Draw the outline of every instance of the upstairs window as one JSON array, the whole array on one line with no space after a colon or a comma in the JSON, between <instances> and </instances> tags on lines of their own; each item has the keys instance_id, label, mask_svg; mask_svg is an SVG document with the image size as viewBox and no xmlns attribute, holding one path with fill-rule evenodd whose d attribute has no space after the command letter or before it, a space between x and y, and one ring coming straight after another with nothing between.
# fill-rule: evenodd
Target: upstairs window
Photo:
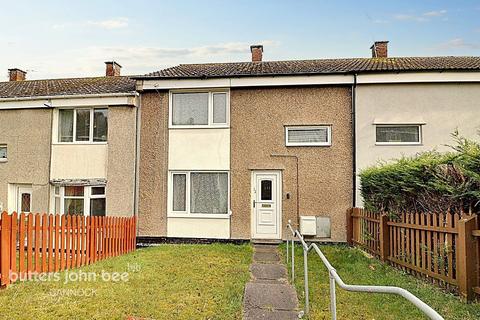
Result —
<instances>
[{"instance_id":1,"label":"upstairs window","mask_svg":"<svg viewBox=\"0 0 480 320\"><path fill-rule=\"evenodd\" d=\"M228 99L227 92L175 92L171 94L171 127L205 127L226 126L228 123Z\"/></svg>"},{"instance_id":2,"label":"upstairs window","mask_svg":"<svg viewBox=\"0 0 480 320\"><path fill-rule=\"evenodd\" d=\"M286 142L286 146L331 146L331 126L323 125L318 126L288 126L285 128Z\"/></svg>"},{"instance_id":3,"label":"upstairs window","mask_svg":"<svg viewBox=\"0 0 480 320\"><path fill-rule=\"evenodd\" d=\"M73 143L77 142L84 143L99 143L107 141L108 131L108 109L104 108L80 108L76 109L60 109L59 112L58 138L58 142L65 143Z\"/></svg>"},{"instance_id":4,"label":"upstairs window","mask_svg":"<svg viewBox=\"0 0 480 320\"><path fill-rule=\"evenodd\" d=\"M376 125L376 145L416 145L421 144L421 125Z\"/></svg>"},{"instance_id":5,"label":"upstairs window","mask_svg":"<svg viewBox=\"0 0 480 320\"><path fill-rule=\"evenodd\" d=\"M0 144L0 162L4 162L7 161L7 145L3 144Z\"/></svg>"}]
</instances>

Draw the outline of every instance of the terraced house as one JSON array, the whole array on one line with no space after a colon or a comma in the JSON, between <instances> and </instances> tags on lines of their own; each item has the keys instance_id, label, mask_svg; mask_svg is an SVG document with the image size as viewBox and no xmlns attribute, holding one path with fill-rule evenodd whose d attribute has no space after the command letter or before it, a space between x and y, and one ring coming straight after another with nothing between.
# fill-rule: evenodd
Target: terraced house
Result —
<instances>
[{"instance_id":1,"label":"terraced house","mask_svg":"<svg viewBox=\"0 0 480 320\"><path fill-rule=\"evenodd\" d=\"M388 58L388 41L378 41L371 46L371 58L276 61L263 61L263 45L251 46L252 61L235 63L186 64L162 70L137 78L142 110L140 176L139 235L143 237L171 237L278 240L286 237L285 228L288 220L300 225L303 234L327 240L345 241L345 213L348 208L362 203L357 173L380 160L388 160L441 146L450 142L450 134L457 128L466 136L473 136L479 128L480 57L446 57Z\"/></svg>"},{"instance_id":2,"label":"terraced house","mask_svg":"<svg viewBox=\"0 0 480 320\"><path fill-rule=\"evenodd\" d=\"M456 128L466 137L475 138L480 127L480 57L388 57L388 41L378 41L371 46L371 57L365 58L274 61L263 61L263 45L251 46L251 61L231 63L183 64L141 76L123 77L119 75L120 66L113 62L107 63L107 77L24 81L24 73L17 69L10 71L11 81L0 84L0 206L10 211L42 211L99 215L138 215L138 236L144 239L180 238L251 239L262 241L278 241L286 237L285 227L290 219L307 236L328 241L346 241L345 213L349 207L362 205L358 172L372 164L431 149L446 150Z\"/></svg>"},{"instance_id":3,"label":"terraced house","mask_svg":"<svg viewBox=\"0 0 480 320\"><path fill-rule=\"evenodd\" d=\"M94 215L133 215L135 206L136 143L137 95L135 91L135 82L126 77L120 76L120 65L114 62L107 62L105 77L40 80L27 81L25 71L17 69L9 70L10 81L0 83L0 209L12 212L43 212Z\"/></svg>"}]
</instances>

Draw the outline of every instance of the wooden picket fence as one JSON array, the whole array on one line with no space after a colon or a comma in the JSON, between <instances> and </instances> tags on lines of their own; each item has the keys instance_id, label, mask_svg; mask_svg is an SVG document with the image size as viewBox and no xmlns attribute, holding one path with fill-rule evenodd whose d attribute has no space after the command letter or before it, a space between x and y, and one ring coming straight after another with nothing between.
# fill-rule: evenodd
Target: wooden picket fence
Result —
<instances>
[{"instance_id":1,"label":"wooden picket fence","mask_svg":"<svg viewBox=\"0 0 480 320\"><path fill-rule=\"evenodd\" d=\"M90 217L66 215L40 214L22 214L2 212L0 223L0 285L5 286L19 279L27 279L38 273L57 272L87 265L107 258L117 256L135 250L136 246L136 217Z\"/></svg>"},{"instance_id":2,"label":"wooden picket fence","mask_svg":"<svg viewBox=\"0 0 480 320\"><path fill-rule=\"evenodd\" d=\"M417 276L426 278L441 286L455 289L469 300L474 299L476 294L480 294L480 230L479 220L476 215L445 213L427 213L409 212L393 216L383 213L370 212L361 208L352 208L347 211L347 239L350 244L360 246L366 251L396 267Z\"/></svg>"}]
</instances>

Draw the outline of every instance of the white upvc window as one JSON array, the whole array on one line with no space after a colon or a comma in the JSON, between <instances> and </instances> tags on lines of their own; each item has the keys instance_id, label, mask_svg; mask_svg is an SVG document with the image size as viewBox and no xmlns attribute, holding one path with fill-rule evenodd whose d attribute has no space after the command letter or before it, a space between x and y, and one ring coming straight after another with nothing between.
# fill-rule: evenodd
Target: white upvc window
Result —
<instances>
[{"instance_id":1,"label":"white upvc window","mask_svg":"<svg viewBox=\"0 0 480 320\"><path fill-rule=\"evenodd\" d=\"M7 160L7 145L5 144L0 144L0 162L6 162Z\"/></svg>"},{"instance_id":2,"label":"white upvc window","mask_svg":"<svg viewBox=\"0 0 480 320\"><path fill-rule=\"evenodd\" d=\"M85 108L63 109L59 109L58 114L58 143L106 143L108 135L108 108L102 107L104 108Z\"/></svg>"},{"instance_id":3,"label":"white upvc window","mask_svg":"<svg viewBox=\"0 0 480 320\"><path fill-rule=\"evenodd\" d=\"M171 171L169 175L168 202L168 208L169 216L176 217L196 217L207 218L214 217L225 218L229 217L230 200L229 171Z\"/></svg>"},{"instance_id":4,"label":"white upvc window","mask_svg":"<svg viewBox=\"0 0 480 320\"><path fill-rule=\"evenodd\" d=\"M75 215L94 216L106 216L106 204L105 185L100 186L55 186L54 188L55 208L54 209L55 213Z\"/></svg>"},{"instance_id":5,"label":"white upvc window","mask_svg":"<svg viewBox=\"0 0 480 320\"><path fill-rule=\"evenodd\" d=\"M285 142L286 146L331 146L332 142L331 143L332 130L330 125L316 125L312 126L285 126Z\"/></svg>"},{"instance_id":6,"label":"white upvc window","mask_svg":"<svg viewBox=\"0 0 480 320\"><path fill-rule=\"evenodd\" d=\"M422 145L422 126L419 124L375 124L375 137L376 145Z\"/></svg>"},{"instance_id":7,"label":"white upvc window","mask_svg":"<svg viewBox=\"0 0 480 320\"><path fill-rule=\"evenodd\" d=\"M228 127L229 123L229 90L203 91L170 91L169 108L169 126L172 128L209 128Z\"/></svg>"}]
</instances>

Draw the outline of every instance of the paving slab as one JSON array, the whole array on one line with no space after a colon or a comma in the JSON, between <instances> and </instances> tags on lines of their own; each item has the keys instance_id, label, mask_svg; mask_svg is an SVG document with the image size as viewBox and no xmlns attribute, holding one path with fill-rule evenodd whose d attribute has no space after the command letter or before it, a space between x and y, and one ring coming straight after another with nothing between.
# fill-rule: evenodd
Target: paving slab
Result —
<instances>
[{"instance_id":1,"label":"paving slab","mask_svg":"<svg viewBox=\"0 0 480 320\"><path fill-rule=\"evenodd\" d=\"M269 310L257 309L252 309L245 313L244 318L246 320L294 320L299 319L297 311L286 311L282 310L278 311L273 310L273 311Z\"/></svg>"},{"instance_id":2,"label":"paving slab","mask_svg":"<svg viewBox=\"0 0 480 320\"><path fill-rule=\"evenodd\" d=\"M287 277L287 271L284 265L276 264L262 264L254 263L250 266L250 270L254 278L258 280L285 280Z\"/></svg>"},{"instance_id":3,"label":"paving slab","mask_svg":"<svg viewBox=\"0 0 480 320\"><path fill-rule=\"evenodd\" d=\"M254 245L254 251L257 252L277 252L278 250L278 246L276 245Z\"/></svg>"},{"instance_id":4,"label":"paving slab","mask_svg":"<svg viewBox=\"0 0 480 320\"><path fill-rule=\"evenodd\" d=\"M292 311L298 307L298 301L296 292L292 285L284 284L276 284L250 282L246 284L245 290L244 305L245 314L252 309L283 310Z\"/></svg>"},{"instance_id":5,"label":"paving slab","mask_svg":"<svg viewBox=\"0 0 480 320\"><path fill-rule=\"evenodd\" d=\"M254 262L261 263L277 263L281 261L277 252L254 252L253 259Z\"/></svg>"}]
</instances>

